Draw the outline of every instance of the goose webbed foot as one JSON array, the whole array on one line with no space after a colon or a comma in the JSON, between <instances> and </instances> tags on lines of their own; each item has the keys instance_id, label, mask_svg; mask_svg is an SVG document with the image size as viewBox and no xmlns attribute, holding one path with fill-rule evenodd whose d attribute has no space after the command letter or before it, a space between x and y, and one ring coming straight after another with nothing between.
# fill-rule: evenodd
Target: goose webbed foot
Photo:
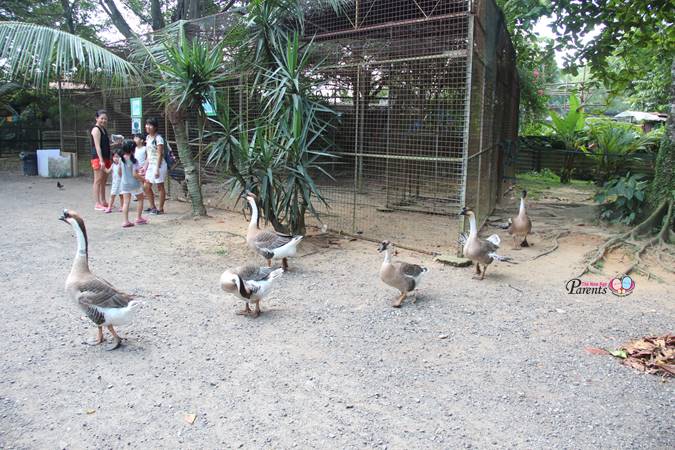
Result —
<instances>
[{"instance_id":1,"label":"goose webbed foot","mask_svg":"<svg viewBox=\"0 0 675 450\"><path fill-rule=\"evenodd\" d=\"M105 349L107 351L111 351L116 349L120 347L122 343L122 339L118 336L114 336L111 343L106 346Z\"/></svg>"},{"instance_id":2,"label":"goose webbed foot","mask_svg":"<svg viewBox=\"0 0 675 450\"><path fill-rule=\"evenodd\" d=\"M236 315L247 315L245 316L251 315L252 312L250 308L248 303L246 303L245 307L243 310L237 311Z\"/></svg>"},{"instance_id":3,"label":"goose webbed foot","mask_svg":"<svg viewBox=\"0 0 675 450\"><path fill-rule=\"evenodd\" d=\"M392 307L396 308L400 308L403 302L407 295L406 293L402 293L392 305Z\"/></svg>"},{"instance_id":4,"label":"goose webbed foot","mask_svg":"<svg viewBox=\"0 0 675 450\"><path fill-rule=\"evenodd\" d=\"M530 245L527 241L527 238L526 238L521 242L520 247L530 247Z\"/></svg>"},{"instance_id":5,"label":"goose webbed foot","mask_svg":"<svg viewBox=\"0 0 675 450\"><path fill-rule=\"evenodd\" d=\"M253 312L251 316L251 317L256 318L258 318L262 312L260 308L259 302L256 302L254 311Z\"/></svg>"},{"instance_id":6,"label":"goose webbed foot","mask_svg":"<svg viewBox=\"0 0 675 450\"><path fill-rule=\"evenodd\" d=\"M107 351L115 350L121 346L122 341L121 337L117 334L112 325L109 325L108 328L113 337L112 341L106 348Z\"/></svg>"},{"instance_id":7,"label":"goose webbed foot","mask_svg":"<svg viewBox=\"0 0 675 450\"><path fill-rule=\"evenodd\" d=\"M481 274L480 266L477 262L476 265L476 270L475 275L471 278L476 279L482 279Z\"/></svg>"},{"instance_id":8,"label":"goose webbed foot","mask_svg":"<svg viewBox=\"0 0 675 450\"><path fill-rule=\"evenodd\" d=\"M100 327L99 325L96 339L92 341L85 341L84 344L92 346L101 345L104 341L103 334L103 330L101 326Z\"/></svg>"}]
</instances>

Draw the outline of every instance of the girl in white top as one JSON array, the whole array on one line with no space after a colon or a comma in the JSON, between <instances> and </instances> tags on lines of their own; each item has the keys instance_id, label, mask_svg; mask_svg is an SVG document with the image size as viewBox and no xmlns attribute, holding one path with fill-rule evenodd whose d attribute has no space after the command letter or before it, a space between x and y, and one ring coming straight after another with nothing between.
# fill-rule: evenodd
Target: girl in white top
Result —
<instances>
[{"instance_id":1,"label":"girl in white top","mask_svg":"<svg viewBox=\"0 0 675 450\"><path fill-rule=\"evenodd\" d=\"M134 152L134 156L138 163L141 168L144 167L147 157L147 153L145 141L145 136L142 134L133 134L132 138L136 146L136 148Z\"/></svg>"},{"instance_id":2,"label":"girl in white top","mask_svg":"<svg viewBox=\"0 0 675 450\"><path fill-rule=\"evenodd\" d=\"M102 168L108 174L112 173L112 179L110 195L111 195L109 206L105 209L104 213L111 213L113 210L116 195L120 197L120 212L123 208L124 204L124 199L121 193L121 179L122 175L121 160L119 149L112 155L112 163L110 168Z\"/></svg>"},{"instance_id":3,"label":"girl in white top","mask_svg":"<svg viewBox=\"0 0 675 450\"><path fill-rule=\"evenodd\" d=\"M150 213L155 214L163 214L166 195L164 183L168 170L164 156L165 148L164 138L158 134L158 122L156 118L147 118L145 128L147 133L146 142L146 151L147 157L144 165L145 179L148 183L157 187L159 200L158 205L155 202L154 196L149 198L150 208Z\"/></svg>"},{"instance_id":4,"label":"girl in white top","mask_svg":"<svg viewBox=\"0 0 675 450\"><path fill-rule=\"evenodd\" d=\"M130 140L126 140L123 145L121 163L122 172L120 189L124 199L124 204L123 211L124 221L121 227L126 228L149 223L146 218L142 217L143 205L142 177L139 172L141 169L134 156L135 144ZM129 208L133 194L138 200L137 204L136 219L133 223L129 221Z\"/></svg>"}]
</instances>

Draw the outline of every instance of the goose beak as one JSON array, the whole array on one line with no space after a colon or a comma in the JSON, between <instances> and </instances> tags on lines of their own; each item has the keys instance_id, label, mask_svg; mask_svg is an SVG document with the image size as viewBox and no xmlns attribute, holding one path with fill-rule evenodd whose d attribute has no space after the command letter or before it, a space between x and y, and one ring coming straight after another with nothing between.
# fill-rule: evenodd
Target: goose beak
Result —
<instances>
[{"instance_id":1,"label":"goose beak","mask_svg":"<svg viewBox=\"0 0 675 450\"><path fill-rule=\"evenodd\" d=\"M58 219L59 220L65 222L63 223L68 223L67 220L67 210L64 209L63 213L62 214Z\"/></svg>"},{"instance_id":2,"label":"goose beak","mask_svg":"<svg viewBox=\"0 0 675 450\"><path fill-rule=\"evenodd\" d=\"M459 215L466 215L467 213L467 208L465 207L460 211Z\"/></svg>"},{"instance_id":3,"label":"goose beak","mask_svg":"<svg viewBox=\"0 0 675 450\"><path fill-rule=\"evenodd\" d=\"M380 244L377 249L378 252L380 253L386 250L387 246L385 243L380 243Z\"/></svg>"}]
</instances>

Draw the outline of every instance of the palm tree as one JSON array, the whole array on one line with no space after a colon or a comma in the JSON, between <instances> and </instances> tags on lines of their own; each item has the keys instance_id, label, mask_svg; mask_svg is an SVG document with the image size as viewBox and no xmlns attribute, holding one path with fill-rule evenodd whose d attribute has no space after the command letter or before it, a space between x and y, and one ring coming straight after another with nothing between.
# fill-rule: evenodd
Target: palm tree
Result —
<instances>
[{"instance_id":1,"label":"palm tree","mask_svg":"<svg viewBox=\"0 0 675 450\"><path fill-rule=\"evenodd\" d=\"M189 40L185 31L186 21L177 21L153 36L153 41L147 44L137 37L132 39L135 48L131 56L148 69L150 81L155 87L151 94L166 108L168 118L174 130L178 153L185 172L185 177L194 217L206 215L197 168L189 145L186 121L189 111L197 111L201 124L206 120L202 106L205 101L214 102L215 88L227 78L224 69L224 39L214 46L196 39Z\"/></svg>"},{"instance_id":2,"label":"palm tree","mask_svg":"<svg viewBox=\"0 0 675 450\"><path fill-rule=\"evenodd\" d=\"M124 86L139 80L140 76L136 66L122 57L81 37L48 27L27 23L6 21L0 23L0 57L5 75L11 80L40 89L47 89L50 81L68 76L76 80L91 84L104 81L107 86Z\"/></svg>"}]
</instances>

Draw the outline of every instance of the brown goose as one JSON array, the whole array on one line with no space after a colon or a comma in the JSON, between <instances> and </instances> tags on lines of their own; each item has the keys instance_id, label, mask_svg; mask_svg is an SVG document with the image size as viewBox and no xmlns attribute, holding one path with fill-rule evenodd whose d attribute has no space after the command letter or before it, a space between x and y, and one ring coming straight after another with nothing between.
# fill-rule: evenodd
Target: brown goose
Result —
<instances>
[{"instance_id":1,"label":"brown goose","mask_svg":"<svg viewBox=\"0 0 675 450\"><path fill-rule=\"evenodd\" d=\"M273 283L271 283L283 273L283 269L274 269L267 267L259 267L251 265L228 270L223 273L220 278L220 284L222 289L226 292L237 296L243 300L246 304L245 309L238 312L241 315L249 315L256 318L260 315L261 311L259 303L268 293ZM255 305L255 310L252 312L249 306L250 302Z\"/></svg>"},{"instance_id":2,"label":"brown goose","mask_svg":"<svg viewBox=\"0 0 675 450\"><path fill-rule=\"evenodd\" d=\"M526 211L525 199L527 195L527 191L523 189L522 193L518 215L510 219L508 230L509 234L513 236L513 241L514 249L518 250L522 247L530 247L527 241L527 237L532 228L532 223Z\"/></svg>"},{"instance_id":3,"label":"brown goose","mask_svg":"<svg viewBox=\"0 0 675 450\"><path fill-rule=\"evenodd\" d=\"M463 245L463 251L464 257L468 258L476 263L476 275L480 275L480 280L484 279L485 274L487 267L494 260L509 262L510 258L501 256L496 253L500 244L500 239L498 235L494 234L485 239L478 238L478 231L474 212L471 209L464 207L459 215L464 215L469 217L470 227L470 232L468 236L464 234L460 236L460 241ZM484 265L481 273L480 264Z\"/></svg>"},{"instance_id":4,"label":"brown goose","mask_svg":"<svg viewBox=\"0 0 675 450\"><path fill-rule=\"evenodd\" d=\"M424 274L428 272L428 268L421 266L403 262L391 263L391 253L394 247L390 241L384 240L378 248L378 252L385 253L384 260L380 269L380 277L383 282L399 290L401 294L391 306L398 308L409 293L414 291L419 285ZM413 299L414 304L416 299Z\"/></svg>"},{"instance_id":5,"label":"brown goose","mask_svg":"<svg viewBox=\"0 0 675 450\"><path fill-rule=\"evenodd\" d=\"M88 241L84 221L76 212L65 209L59 219L71 225L76 237L78 246L77 251L70 273L66 279L65 288L66 293L76 302L78 306L98 328L97 338L93 345L97 345L103 342L103 327L106 326L112 335L113 341L106 350L113 350L121 346L121 338L115 331L114 326L125 324L131 320L137 307L140 306L140 302L133 300L131 296L118 291L111 284L91 273L88 264Z\"/></svg>"},{"instance_id":6,"label":"brown goose","mask_svg":"<svg viewBox=\"0 0 675 450\"><path fill-rule=\"evenodd\" d=\"M246 191L245 196L251 208L251 217L246 238L248 246L266 259L270 268L274 259L282 259L282 267L284 271L288 270L288 262L286 258L296 256L297 246L304 236L296 235L297 236L259 229L258 224L258 220L259 214L255 194Z\"/></svg>"}]
</instances>

